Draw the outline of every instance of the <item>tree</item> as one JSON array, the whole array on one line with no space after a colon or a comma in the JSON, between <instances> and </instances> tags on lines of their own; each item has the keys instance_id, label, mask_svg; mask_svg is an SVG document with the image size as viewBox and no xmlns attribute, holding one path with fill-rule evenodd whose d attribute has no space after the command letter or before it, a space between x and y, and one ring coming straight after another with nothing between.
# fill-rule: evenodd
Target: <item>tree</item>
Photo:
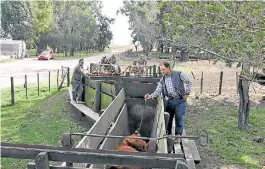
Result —
<instances>
[{"instance_id":1,"label":"tree","mask_svg":"<svg viewBox=\"0 0 265 169\"><path fill-rule=\"evenodd\" d=\"M249 69L253 67L257 69L261 68L264 57L264 46L265 28L264 15L265 11L264 4L260 1L251 1L239 2L235 1L217 2L180 2L161 2L163 7L165 4L168 12L163 18L164 22L172 36L173 40L177 40L190 48L197 48L215 56L219 60L223 60L230 66L235 62L242 67L240 75L239 85L239 91L240 99L238 115L238 128L242 130L248 129L249 117L249 88L250 82L253 78L253 74Z\"/></svg>"},{"instance_id":2,"label":"tree","mask_svg":"<svg viewBox=\"0 0 265 169\"><path fill-rule=\"evenodd\" d=\"M47 48L47 34L50 30L50 27L52 23L53 19L53 7L50 1L48 0L45 0L41 1L30 1L28 2L32 20L33 20L33 26L34 30L31 31L33 31L35 35L33 38L34 43L37 50L36 51L37 54L39 54L42 50Z\"/></svg>"},{"instance_id":3,"label":"tree","mask_svg":"<svg viewBox=\"0 0 265 169\"><path fill-rule=\"evenodd\" d=\"M51 26L51 30L47 35L48 43L52 48L65 53L65 57L67 57L67 54L70 50L70 56L74 56L76 52L83 50L89 51L94 50L102 51L110 42L112 38L112 34L109 28L110 25L113 20L109 18L102 16L101 11L102 6L100 1L53 1L53 14L54 12L53 22Z\"/></svg>"},{"instance_id":4,"label":"tree","mask_svg":"<svg viewBox=\"0 0 265 169\"><path fill-rule=\"evenodd\" d=\"M105 47L107 47L110 43L113 37L113 35L111 31L110 30L110 23L111 25L114 21L114 19L113 18L109 18L104 16L99 16L98 19L99 23L98 24L99 27L97 31L97 36L96 40L97 46L99 51L104 51Z\"/></svg>"},{"instance_id":5,"label":"tree","mask_svg":"<svg viewBox=\"0 0 265 169\"><path fill-rule=\"evenodd\" d=\"M33 22L30 13L29 6L28 8L27 2L23 1L1 1L1 37L6 38L11 38L15 40L22 40L26 41L30 39L33 35L32 33L33 27Z\"/></svg>"},{"instance_id":6,"label":"tree","mask_svg":"<svg viewBox=\"0 0 265 169\"><path fill-rule=\"evenodd\" d=\"M156 40L156 27L155 22L156 24L156 19L157 5L155 1L134 1L130 0L132 1L123 1L124 5L119 11L118 9L118 13L120 12L124 15L129 17L130 30L132 30L132 36L137 38L140 42L142 47L143 47L143 51L146 56L149 56L151 50Z\"/></svg>"}]
</instances>

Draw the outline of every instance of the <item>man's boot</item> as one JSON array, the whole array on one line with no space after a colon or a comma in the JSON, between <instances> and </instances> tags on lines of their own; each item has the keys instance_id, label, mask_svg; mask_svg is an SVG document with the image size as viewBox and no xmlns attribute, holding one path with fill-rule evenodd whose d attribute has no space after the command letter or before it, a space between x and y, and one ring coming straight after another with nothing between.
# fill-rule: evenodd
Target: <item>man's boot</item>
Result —
<instances>
[{"instance_id":1,"label":"man's boot","mask_svg":"<svg viewBox=\"0 0 265 169\"><path fill-rule=\"evenodd\" d=\"M181 139L179 138L175 138L174 141L175 144L177 144L181 142ZM177 134L176 136L182 136L178 134Z\"/></svg>"},{"instance_id":2,"label":"man's boot","mask_svg":"<svg viewBox=\"0 0 265 169\"><path fill-rule=\"evenodd\" d=\"M82 102L78 97L76 100L77 105L78 104L84 104L84 102Z\"/></svg>"}]
</instances>

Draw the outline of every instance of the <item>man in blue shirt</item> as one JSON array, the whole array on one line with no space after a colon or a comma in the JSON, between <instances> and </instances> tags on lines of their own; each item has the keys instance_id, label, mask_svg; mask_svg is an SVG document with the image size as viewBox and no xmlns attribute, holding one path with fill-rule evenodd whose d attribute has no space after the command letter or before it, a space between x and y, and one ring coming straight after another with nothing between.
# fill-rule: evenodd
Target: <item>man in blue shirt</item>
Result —
<instances>
[{"instance_id":1,"label":"man in blue shirt","mask_svg":"<svg viewBox=\"0 0 265 169\"><path fill-rule=\"evenodd\" d=\"M160 80L156 89L152 94L146 94L145 97L147 99L155 98L159 96L162 91L163 95L163 96L166 101L166 110L170 115L169 121L167 129L167 133L170 135L171 134L173 118L175 117L176 128L175 129L175 135L180 136L178 135L182 135L183 130L184 126L184 119L186 108L186 102L191 90L192 84L192 83L186 75L182 72L177 71L173 70L170 69L170 64L167 62L162 62L160 66L160 71L162 72L163 76ZM176 138L174 142L180 142L180 138Z\"/></svg>"}]
</instances>

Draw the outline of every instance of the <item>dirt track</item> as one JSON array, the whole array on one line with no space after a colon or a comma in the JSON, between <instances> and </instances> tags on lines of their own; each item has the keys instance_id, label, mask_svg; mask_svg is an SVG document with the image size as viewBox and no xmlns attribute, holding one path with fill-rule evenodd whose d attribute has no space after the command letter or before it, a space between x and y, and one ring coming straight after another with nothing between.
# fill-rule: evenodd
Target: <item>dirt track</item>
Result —
<instances>
[{"instance_id":1,"label":"dirt track","mask_svg":"<svg viewBox=\"0 0 265 169\"><path fill-rule=\"evenodd\" d=\"M56 71L62 67L60 66L70 67L70 70L74 70L73 69L77 64L79 59L61 60L53 60L45 61L47 60L40 61L36 59L38 58L26 58L12 62L2 63L1 64L0 72L1 76L1 84L0 88L3 88L10 87L10 76L14 77L14 80L15 86L18 85L24 84L25 80L24 81L24 76L27 75L28 77L28 83L32 82L36 83L37 76L36 73L40 71L40 80L49 78L48 77L48 71L50 70L52 74L56 75ZM90 63L92 63L99 62L102 56L107 55L105 56L109 57L111 53L105 53L107 54L102 54L97 56L85 57L84 58L85 65L84 66L85 70L89 64ZM128 48L120 48L112 51L112 53L115 53L124 51Z\"/></svg>"}]
</instances>

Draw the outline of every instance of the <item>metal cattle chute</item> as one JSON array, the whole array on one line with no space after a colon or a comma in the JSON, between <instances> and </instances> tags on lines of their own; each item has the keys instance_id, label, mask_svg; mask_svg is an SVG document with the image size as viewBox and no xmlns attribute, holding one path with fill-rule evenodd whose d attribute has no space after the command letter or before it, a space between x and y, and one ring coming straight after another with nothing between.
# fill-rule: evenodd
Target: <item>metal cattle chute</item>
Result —
<instances>
[{"instance_id":1,"label":"metal cattle chute","mask_svg":"<svg viewBox=\"0 0 265 169\"><path fill-rule=\"evenodd\" d=\"M143 168L149 169L156 168L193 169L197 163L201 160L194 141L189 138L198 138L198 136L185 136L185 130L181 138L182 144L173 144L172 137L166 134L166 128L169 117L168 113L164 111L164 107L163 100L161 96L156 99L146 100L143 97L145 93L152 93L156 87L156 82L148 82L148 80L153 81L156 79L141 78L137 79L133 78L126 78L110 77L122 83L116 86L118 92L116 96L108 107L103 112L99 114L98 118L88 132L84 133L79 133L75 132L69 133L64 133L61 142L63 147L56 147L37 145L26 145L7 143L1 143L1 157L19 158L26 159L35 159L35 163L28 163L28 169L51 169L55 168L58 169L105 168L110 165ZM125 138L136 131L139 131L142 139L150 144L146 152L123 152L114 150L121 142ZM81 140L74 148L73 137L83 136ZM50 166L49 161L65 162L59 166Z\"/></svg>"},{"instance_id":2,"label":"metal cattle chute","mask_svg":"<svg viewBox=\"0 0 265 169\"><path fill-rule=\"evenodd\" d=\"M107 165L120 165L130 167L157 168L189 168L187 164L193 162L194 167L200 160L200 158L187 162L187 155L184 151L188 152L188 149L179 144L173 147L172 136L166 135L166 128L169 115L164 109L163 100L161 96L156 99L146 101L143 97L145 93L152 93L156 87L156 83L148 82L140 77L138 82L135 78L131 81L126 78L122 84L122 88L110 105L106 108L92 128L86 133L66 133L66 138L71 138L71 135L76 135L85 136L77 147L98 149L103 150L109 150L113 151L121 142L126 137L138 130L141 134L141 138L149 143L148 152L140 152L136 155L132 157L128 155L128 159L133 158L130 162L124 162L119 157L115 157L115 164L101 161L101 163L87 164L75 164L75 166L79 166L93 168L103 168ZM186 146L192 145L196 147L194 140L187 140L190 138L199 138L195 136L187 136L181 136L182 140L187 143ZM172 146L174 149L174 154L168 153ZM142 154L146 157L137 162L136 158L141 158ZM109 79L106 77L98 77L97 80L103 79L104 80ZM162 159L172 160L173 161L164 163ZM113 77L117 81L123 81L120 79L118 80L117 77ZM148 158L150 162L144 162Z\"/></svg>"}]
</instances>

